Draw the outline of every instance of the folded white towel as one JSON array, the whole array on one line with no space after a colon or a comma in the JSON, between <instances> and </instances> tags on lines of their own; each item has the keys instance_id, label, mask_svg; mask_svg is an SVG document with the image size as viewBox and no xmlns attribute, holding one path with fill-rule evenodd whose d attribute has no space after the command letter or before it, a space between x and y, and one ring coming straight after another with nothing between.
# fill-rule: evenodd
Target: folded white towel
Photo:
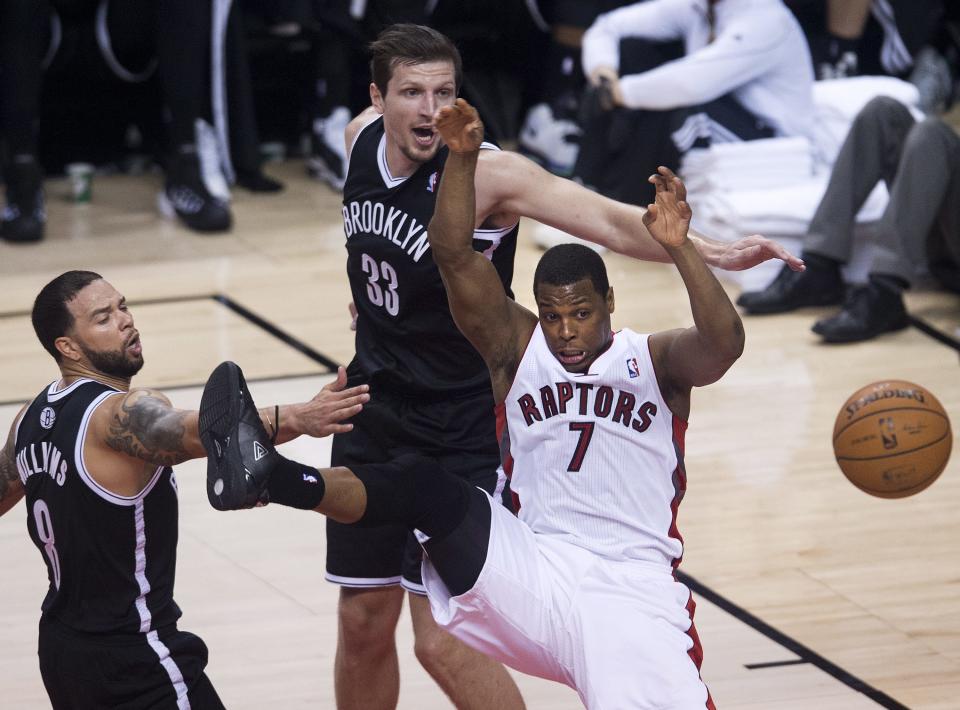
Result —
<instances>
[{"instance_id":1,"label":"folded white towel","mask_svg":"<svg viewBox=\"0 0 960 710\"><path fill-rule=\"evenodd\" d=\"M848 78L816 81L813 90L814 103L819 107L825 107L837 112L851 120L872 99L877 96L889 96L908 106L917 107L919 100L919 92L913 84L893 77L883 76L861 76Z\"/></svg>"}]
</instances>

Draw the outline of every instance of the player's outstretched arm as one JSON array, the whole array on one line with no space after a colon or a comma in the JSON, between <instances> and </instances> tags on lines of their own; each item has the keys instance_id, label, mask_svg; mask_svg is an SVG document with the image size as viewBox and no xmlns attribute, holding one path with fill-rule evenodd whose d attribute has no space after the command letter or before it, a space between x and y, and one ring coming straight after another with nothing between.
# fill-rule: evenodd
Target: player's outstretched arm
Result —
<instances>
[{"instance_id":1,"label":"player's outstretched arm","mask_svg":"<svg viewBox=\"0 0 960 710\"><path fill-rule=\"evenodd\" d=\"M536 318L508 297L493 265L484 255L474 250L472 244L476 216L475 173L480 148L483 138L483 126L475 109L462 99L457 99L455 105L441 108L434 118L435 126L450 150L442 175L435 208L428 230L431 249L446 289L451 312L460 330L471 342L488 364L492 374L507 360L512 362L521 329L525 327L531 332Z\"/></svg>"},{"instance_id":2,"label":"player's outstretched arm","mask_svg":"<svg viewBox=\"0 0 960 710\"><path fill-rule=\"evenodd\" d=\"M200 442L198 430L198 412L175 409L163 392L149 389L133 389L128 392L108 398L95 412L92 421L97 441L101 441L110 449L158 466L171 466L190 459L204 457L205 452Z\"/></svg>"},{"instance_id":3,"label":"player's outstretched arm","mask_svg":"<svg viewBox=\"0 0 960 710\"><path fill-rule=\"evenodd\" d=\"M107 399L96 412L93 422L102 441L111 449L156 465L174 465L190 459L206 457L199 435L198 412L176 409L162 392L148 389L134 389L127 393ZM369 399L367 384L346 389L346 371L341 366L336 380L323 387L317 395L308 402L267 407L258 410L265 428L279 444L303 435L320 437L349 431L353 427L346 420L358 413Z\"/></svg>"},{"instance_id":4,"label":"player's outstretched arm","mask_svg":"<svg viewBox=\"0 0 960 710\"><path fill-rule=\"evenodd\" d=\"M16 465L14 445L14 436L16 424L26 406L16 416L10 429L6 443L0 451L0 517L14 506L23 497L25 492Z\"/></svg>"},{"instance_id":5,"label":"player's outstretched arm","mask_svg":"<svg viewBox=\"0 0 960 710\"><path fill-rule=\"evenodd\" d=\"M660 167L657 174L649 179L656 185L656 202L649 207L644 219L652 235L665 249L675 263L687 289L694 319L694 326L685 330L661 332L651 336L651 347L662 389L669 400L671 392L676 394L689 405L688 395L691 387L709 384L719 379L742 353L744 345L744 330L739 315L723 289L687 236L691 210L685 200L685 189L681 181L667 168Z\"/></svg>"},{"instance_id":6,"label":"player's outstretched arm","mask_svg":"<svg viewBox=\"0 0 960 710\"><path fill-rule=\"evenodd\" d=\"M509 151L483 151L477 181L483 208L488 214L504 214L525 216L628 256L643 260L669 263L672 259L643 224L644 208L615 201L591 191L570 180L552 175L524 157ZM717 242L691 230L689 238L703 259L712 266L731 271L748 269L770 259L781 259L795 270L803 270L803 262L774 241L756 234L730 243Z\"/></svg>"}]
</instances>

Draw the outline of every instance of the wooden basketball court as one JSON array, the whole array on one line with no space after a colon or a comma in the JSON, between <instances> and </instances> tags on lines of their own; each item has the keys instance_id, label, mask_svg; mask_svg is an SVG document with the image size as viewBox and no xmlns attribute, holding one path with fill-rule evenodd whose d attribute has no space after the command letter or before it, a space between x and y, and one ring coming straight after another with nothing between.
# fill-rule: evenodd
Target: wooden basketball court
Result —
<instances>
[{"instance_id":1,"label":"wooden basketball court","mask_svg":"<svg viewBox=\"0 0 960 710\"><path fill-rule=\"evenodd\" d=\"M822 346L808 328L821 311L748 319L745 356L721 382L695 393L687 444L688 491L678 521L687 545L682 572L697 596L697 625L706 651L703 673L718 707L747 709L958 708L960 700L960 455L933 486L910 499L874 499L849 485L833 461L831 435L835 414L850 393L871 381L893 378L919 382L937 396L956 423L960 423L960 309L955 297L930 291L907 296L917 326L871 342L841 347ZM29 308L40 287L64 269L95 269L127 296L142 336L146 364L134 384L165 389L177 406L196 407L206 375L224 358L242 365L259 404L308 398L329 380L332 366L349 361L353 348L338 195L304 177L302 163L289 162L270 169L288 184L281 196L259 196L236 190L233 234L201 237L159 219L154 204L160 178L97 177L91 205L70 204L66 181L48 181L48 238L33 247L0 243L0 268L4 297L0 312L0 423L5 433L18 407L58 375L52 360L40 347L29 324ZM219 514L205 502L203 461L177 466L181 505L177 599L185 613L180 626L203 637L210 649L209 675L229 708L332 708L337 588L324 581L324 528L321 516L278 507ZM45 567L27 536L22 504L0 520L3 575L0 579L0 676L4 708L28 709L48 707L37 665L36 626L46 583ZM617 306L613 324L645 332L692 323L683 286L673 268L606 255ZM414 659L409 618L403 618L398 637L401 661L401 708L423 710L451 706ZM518 676L529 708L580 708L578 697L566 687ZM519 300L530 306L532 275L539 253L521 229L514 286ZM328 439L285 444L290 455L322 465L330 459Z\"/></svg>"}]
</instances>

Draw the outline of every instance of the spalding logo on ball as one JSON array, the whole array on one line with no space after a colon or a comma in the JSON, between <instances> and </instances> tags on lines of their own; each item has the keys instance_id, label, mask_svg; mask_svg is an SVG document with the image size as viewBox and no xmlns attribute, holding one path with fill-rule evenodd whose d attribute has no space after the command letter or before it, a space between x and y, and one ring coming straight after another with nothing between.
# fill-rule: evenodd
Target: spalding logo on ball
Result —
<instances>
[{"instance_id":1,"label":"spalding logo on ball","mask_svg":"<svg viewBox=\"0 0 960 710\"><path fill-rule=\"evenodd\" d=\"M872 383L862 388L849 397L838 414L834 427L833 442L835 457L842 471L855 486L873 495L886 498L898 498L918 493L933 483L946 467L952 449L952 436L949 419L940 402L923 387L906 381L891 380Z\"/></svg>"}]
</instances>

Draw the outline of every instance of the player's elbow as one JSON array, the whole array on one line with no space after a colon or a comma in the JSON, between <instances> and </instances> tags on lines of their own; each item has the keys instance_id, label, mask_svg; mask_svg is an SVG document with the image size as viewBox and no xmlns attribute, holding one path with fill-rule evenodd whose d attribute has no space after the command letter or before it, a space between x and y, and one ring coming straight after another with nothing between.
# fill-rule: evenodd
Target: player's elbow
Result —
<instances>
[{"instance_id":1,"label":"player's elbow","mask_svg":"<svg viewBox=\"0 0 960 710\"><path fill-rule=\"evenodd\" d=\"M472 250L471 246L464 247L457 238L451 238L450 231L441 219L434 217L428 225L428 238L434 261L440 268L449 269L455 269L459 263L467 257ZM465 243L471 245L472 234Z\"/></svg>"},{"instance_id":2,"label":"player's elbow","mask_svg":"<svg viewBox=\"0 0 960 710\"><path fill-rule=\"evenodd\" d=\"M745 335L742 322L737 318L723 338L715 340L707 345L707 349L710 354L708 363L702 369L702 381L694 384L701 386L711 384L721 379L740 357L744 351L745 343Z\"/></svg>"},{"instance_id":3,"label":"player's elbow","mask_svg":"<svg viewBox=\"0 0 960 710\"><path fill-rule=\"evenodd\" d=\"M720 361L726 364L725 371L742 355L745 345L745 332L742 321L737 314L735 315L727 331L726 337L720 343L717 354Z\"/></svg>"}]
</instances>

